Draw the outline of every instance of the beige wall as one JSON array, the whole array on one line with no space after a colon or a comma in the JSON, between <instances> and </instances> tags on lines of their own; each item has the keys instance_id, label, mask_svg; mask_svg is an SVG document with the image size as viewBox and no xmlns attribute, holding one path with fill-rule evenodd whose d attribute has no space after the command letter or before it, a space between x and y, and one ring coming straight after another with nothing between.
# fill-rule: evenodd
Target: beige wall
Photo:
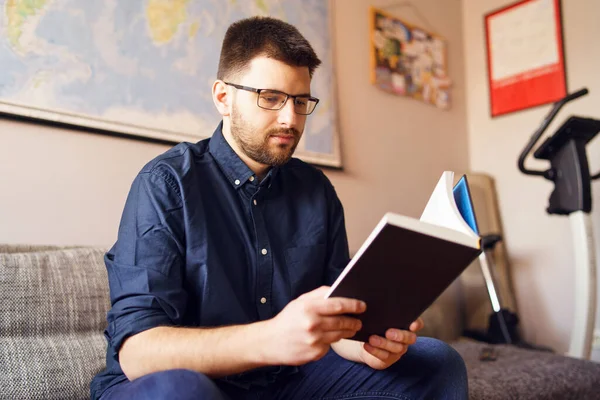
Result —
<instances>
[{"instance_id":1,"label":"beige wall","mask_svg":"<svg viewBox=\"0 0 600 400\"><path fill-rule=\"evenodd\" d=\"M0 243L111 245L115 238L120 217L129 187L136 173L147 161L168 148L164 146L100 135L83 133L0 119Z\"/></svg>"},{"instance_id":2,"label":"beige wall","mask_svg":"<svg viewBox=\"0 0 600 400\"><path fill-rule=\"evenodd\" d=\"M369 83L368 16L369 6L386 6L393 1L339 0L334 2L335 13L336 61L340 128L342 137L342 150L345 166L344 172L328 172L344 204L351 250L356 250L385 211L394 211L416 217L420 215L431 192L443 170L467 170L468 157L464 87L464 71L460 5L459 1L435 0L419 0L417 11L406 7L386 9L389 13L400 16L408 22L421 26L429 25L448 40L449 56L449 74L454 83L452 110L444 111L414 100L395 96L382 92Z\"/></svg>"},{"instance_id":3,"label":"beige wall","mask_svg":"<svg viewBox=\"0 0 600 400\"><path fill-rule=\"evenodd\" d=\"M449 70L455 85L452 111L443 111L413 100L391 96L372 87L369 82L368 25L368 6L389 3L384 1L339 0L333 2L334 8L339 117L345 167L344 172L327 170L346 208L348 230L352 250L356 250L385 211L392 210L415 216L419 215L429 194L443 169L466 170L468 160L464 92L462 41L459 3L440 0L421 1L418 9L436 29L449 40L450 51ZM123 204L133 177L148 160L166 150L166 146L46 127L0 119L0 242L13 243L85 244L111 245L114 241ZM408 21L421 24L412 9L389 10L405 15Z\"/></svg>"},{"instance_id":4,"label":"beige wall","mask_svg":"<svg viewBox=\"0 0 600 400\"><path fill-rule=\"evenodd\" d=\"M550 106L545 106L491 119L489 109L483 15L512 2L504 0L463 0L463 15L466 62L466 82L471 169L491 173L496 179L504 221L506 241L513 264L514 277L521 319L528 340L551 346L561 352L568 350L573 313L574 279L572 266L574 258L569 222L566 217L550 216L544 213L552 185L543 179L521 175L516 166L518 156L533 132L549 110ZM600 13L600 3L596 0L562 0L568 88L573 91L585 86L589 88L591 93L565 107L548 132L552 132L571 114L600 117L600 41L600 27L597 18ZM597 210L600 197L600 187L596 184L593 191L595 210L592 215L595 231L599 233L596 238L596 250L600 241L600 215ZM600 147L597 140L589 146L588 154L593 172L600 169ZM529 167L544 168L546 164L529 160Z\"/></svg>"}]
</instances>

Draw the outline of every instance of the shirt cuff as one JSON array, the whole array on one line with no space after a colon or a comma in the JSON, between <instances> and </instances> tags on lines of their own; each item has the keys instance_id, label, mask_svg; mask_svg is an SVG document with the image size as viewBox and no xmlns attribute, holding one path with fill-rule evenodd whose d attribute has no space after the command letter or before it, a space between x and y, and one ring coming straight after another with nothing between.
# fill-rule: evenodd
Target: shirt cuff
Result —
<instances>
[{"instance_id":1,"label":"shirt cuff","mask_svg":"<svg viewBox=\"0 0 600 400\"><path fill-rule=\"evenodd\" d=\"M107 331L107 340L109 341L110 347L114 352L113 356L118 360L118 355L120 348L125 340L129 337L152 328L160 326L173 326L172 321L163 313L159 311L150 311L141 316L137 315L133 315L120 318L116 321L111 322L108 326Z\"/></svg>"}]
</instances>

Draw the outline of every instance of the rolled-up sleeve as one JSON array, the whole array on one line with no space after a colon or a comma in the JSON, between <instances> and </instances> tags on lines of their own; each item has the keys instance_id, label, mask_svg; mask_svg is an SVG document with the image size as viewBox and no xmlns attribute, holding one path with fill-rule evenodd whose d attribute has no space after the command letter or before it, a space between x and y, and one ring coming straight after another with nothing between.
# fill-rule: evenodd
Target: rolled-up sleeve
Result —
<instances>
[{"instance_id":1,"label":"rolled-up sleeve","mask_svg":"<svg viewBox=\"0 0 600 400\"><path fill-rule=\"evenodd\" d=\"M115 244L105 255L110 290L111 308L107 316L108 324L106 336L114 356L117 360L119 350L125 338L154 327L180 325L185 311L187 298L183 283L185 256L183 209L178 183L168 172L157 169L148 172L142 172L135 178L128 196L119 228L118 238Z\"/></svg>"}]
</instances>

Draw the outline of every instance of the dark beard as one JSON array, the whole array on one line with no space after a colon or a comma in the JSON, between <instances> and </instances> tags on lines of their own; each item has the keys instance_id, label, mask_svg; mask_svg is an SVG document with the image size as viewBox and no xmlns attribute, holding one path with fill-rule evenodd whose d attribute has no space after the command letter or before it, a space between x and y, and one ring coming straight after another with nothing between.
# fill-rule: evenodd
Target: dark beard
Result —
<instances>
[{"instance_id":1,"label":"dark beard","mask_svg":"<svg viewBox=\"0 0 600 400\"><path fill-rule=\"evenodd\" d=\"M257 135L255 131L244 122L234 108L231 114L231 133L236 143L244 154L254 161L264 165L275 166L281 166L288 162L291 158L298 144L301 135L300 132L293 128L285 129L271 129L266 131L262 141L253 141ZM280 151L273 151L269 143L269 137L277 134L294 135L295 141L291 147L287 148L283 145L277 147Z\"/></svg>"}]
</instances>

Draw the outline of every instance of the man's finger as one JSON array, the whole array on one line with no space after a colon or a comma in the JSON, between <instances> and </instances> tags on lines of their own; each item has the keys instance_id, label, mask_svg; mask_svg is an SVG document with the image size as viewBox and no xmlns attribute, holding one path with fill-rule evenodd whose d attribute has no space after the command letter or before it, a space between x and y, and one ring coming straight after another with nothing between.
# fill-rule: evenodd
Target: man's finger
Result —
<instances>
[{"instance_id":1,"label":"man's finger","mask_svg":"<svg viewBox=\"0 0 600 400\"><path fill-rule=\"evenodd\" d=\"M413 332L403 330L395 329L388 329L386 332L385 337L390 340L404 344L411 345L415 343L418 336Z\"/></svg>"},{"instance_id":2,"label":"man's finger","mask_svg":"<svg viewBox=\"0 0 600 400\"><path fill-rule=\"evenodd\" d=\"M363 347L367 352L375 357L380 360L384 362L388 360L391 355L391 353L385 350L375 347L372 346L368 343L364 343Z\"/></svg>"},{"instance_id":3,"label":"man's finger","mask_svg":"<svg viewBox=\"0 0 600 400\"><path fill-rule=\"evenodd\" d=\"M418 318L417 320L410 324L409 330L413 332L417 332L424 328L424 320L423 322L422 318Z\"/></svg>"},{"instance_id":4,"label":"man's finger","mask_svg":"<svg viewBox=\"0 0 600 400\"><path fill-rule=\"evenodd\" d=\"M322 337L322 339L321 339L323 343L329 344L337 342L342 339L348 339L352 338L355 334L356 332L353 330L344 330L342 331L337 331L325 332Z\"/></svg>"},{"instance_id":5,"label":"man's finger","mask_svg":"<svg viewBox=\"0 0 600 400\"><path fill-rule=\"evenodd\" d=\"M369 339L369 344L374 347L396 354L403 354L406 350L407 345L399 342L392 341L376 335L372 335Z\"/></svg>"},{"instance_id":6,"label":"man's finger","mask_svg":"<svg viewBox=\"0 0 600 400\"><path fill-rule=\"evenodd\" d=\"M356 332L362 328L362 323L359 319L350 317L342 316L334 316L330 317L321 317L321 323L319 324L319 328L324 331L340 331L347 330Z\"/></svg>"},{"instance_id":7,"label":"man's finger","mask_svg":"<svg viewBox=\"0 0 600 400\"><path fill-rule=\"evenodd\" d=\"M316 301L312 303L313 310L321 315L330 315L353 314L358 314L363 313L366 309L366 304L362 301L354 299L335 297L334 298L324 299L320 301Z\"/></svg>"}]
</instances>

